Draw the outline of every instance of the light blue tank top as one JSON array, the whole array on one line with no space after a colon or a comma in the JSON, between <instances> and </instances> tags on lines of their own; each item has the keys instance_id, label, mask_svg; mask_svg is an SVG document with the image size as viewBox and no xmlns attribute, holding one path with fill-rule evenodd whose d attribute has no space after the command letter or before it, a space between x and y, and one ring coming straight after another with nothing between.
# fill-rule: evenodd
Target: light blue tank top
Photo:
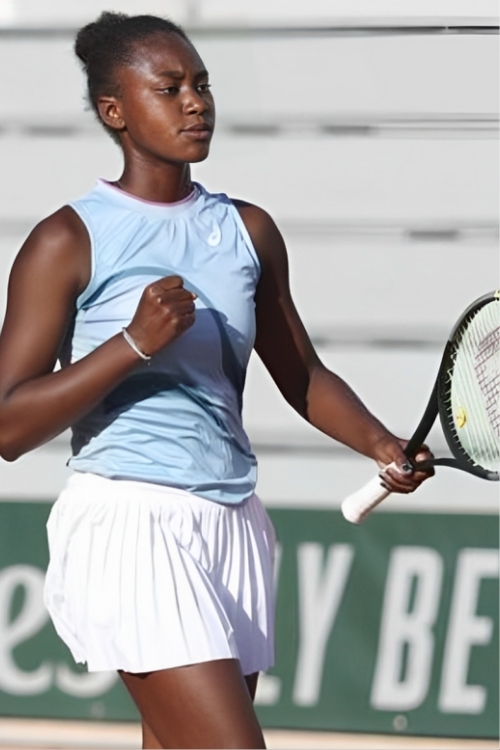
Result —
<instances>
[{"instance_id":1,"label":"light blue tank top","mask_svg":"<svg viewBox=\"0 0 500 750\"><path fill-rule=\"evenodd\" d=\"M196 324L154 356L150 364L142 364L91 412L73 426L71 468L93 473L107 477L145 481L180 488L217 502L238 504L253 494L256 478L256 460L241 422L242 396L246 369L255 338L254 294L261 266L239 212L225 194L210 194L198 183L188 198L176 204L156 204L138 199L101 180L86 196L70 204L86 225L91 241L92 269L90 283L78 299L73 331L69 334L61 357L63 365L80 360L131 322L145 285L168 275L181 275L186 288L196 293Z\"/></svg>"}]
</instances>

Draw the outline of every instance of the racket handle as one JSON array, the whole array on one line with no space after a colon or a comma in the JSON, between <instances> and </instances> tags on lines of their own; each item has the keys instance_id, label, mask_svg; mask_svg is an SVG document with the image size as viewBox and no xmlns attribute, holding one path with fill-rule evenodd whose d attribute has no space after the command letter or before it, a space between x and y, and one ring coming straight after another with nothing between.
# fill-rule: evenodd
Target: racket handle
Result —
<instances>
[{"instance_id":1,"label":"racket handle","mask_svg":"<svg viewBox=\"0 0 500 750\"><path fill-rule=\"evenodd\" d=\"M354 493L349 496L342 502L341 509L345 519L350 522L355 524L359 524L363 522L377 505L389 496L391 492L382 486L380 477L378 474L364 486ZM390 468L396 468L396 464L392 463Z\"/></svg>"}]
</instances>

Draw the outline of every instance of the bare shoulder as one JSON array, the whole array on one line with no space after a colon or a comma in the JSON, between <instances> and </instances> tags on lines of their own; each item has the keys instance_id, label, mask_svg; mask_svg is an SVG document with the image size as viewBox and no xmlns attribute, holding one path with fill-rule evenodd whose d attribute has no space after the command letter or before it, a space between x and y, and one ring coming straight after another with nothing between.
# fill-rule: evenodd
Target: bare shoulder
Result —
<instances>
[{"instance_id":1,"label":"bare shoulder","mask_svg":"<svg viewBox=\"0 0 500 750\"><path fill-rule=\"evenodd\" d=\"M35 226L20 250L14 264L12 274L16 276L28 274L46 278L53 274L57 277L73 285L77 293L85 288L90 277L90 241L86 227L73 209L68 206L64 206Z\"/></svg>"},{"instance_id":2,"label":"bare shoulder","mask_svg":"<svg viewBox=\"0 0 500 750\"><path fill-rule=\"evenodd\" d=\"M249 233L253 243L262 263L275 260L280 257L286 256L286 251L282 236L276 224L271 216L263 209L253 204L237 199L232 199L233 203L239 212L242 219Z\"/></svg>"}]
</instances>

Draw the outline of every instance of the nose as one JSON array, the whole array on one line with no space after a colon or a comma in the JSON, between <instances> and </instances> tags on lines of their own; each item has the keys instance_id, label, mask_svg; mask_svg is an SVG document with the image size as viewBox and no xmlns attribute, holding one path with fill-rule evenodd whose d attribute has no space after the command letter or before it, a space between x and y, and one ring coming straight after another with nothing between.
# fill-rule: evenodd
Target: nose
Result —
<instances>
[{"instance_id":1,"label":"nose","mask_svg":"<svg viewBox=\"0 0 500 750\"><path fill-rule=\"evenodd\" d=\"M205 100L196 89L190 88L186 93L184 104L184 109L187 114L202 114L208 110L208 104Z\"/></svg>"}]
</instances>

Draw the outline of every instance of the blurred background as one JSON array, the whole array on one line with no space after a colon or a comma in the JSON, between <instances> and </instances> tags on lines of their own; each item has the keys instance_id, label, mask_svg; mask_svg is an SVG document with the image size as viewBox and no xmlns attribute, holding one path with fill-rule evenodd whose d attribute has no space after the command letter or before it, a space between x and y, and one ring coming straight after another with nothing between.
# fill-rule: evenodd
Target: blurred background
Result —
<instances>
[{"instance_id":1,"label":"blurred background","mask_svg":"<svg viewBox=\"0 0 500 750\"><path fill-rule=\"evenodd\" d=\"M193 167L193 176L208 188L256 203L272 213L287 241L294 298L322 360L351 384L365 402L395 433L409 437L428 399L449 330L467 303L498 286L498 3L494 0L219 0L86 0L85 4L58 0L0 0L0 323L3 318L9 269L25 237L38 220L90 189L98 176L112 180L120 176L121 154L85 106L84 81L71 47L76 30L104 10L165 15L185 26L210 72L219 122L208 162ZM464 474L444 469L415 496L390 500L362 528L352 528L340 517L340 501L373 475L374 465L316 432L285 404L256 355L250 363L244 407L245 423L259 460L259 491L277 527L281 548L278 570L278 660L275 668L261 680L257 706L272 747L313 747L320 736L273 735L272 728L323 731L324 747L497 746L498 722L498 488ZM136 712L111 673L89 675L75 667L50 626L40 596L46 562L45 519L68 474L69 437L65 434L11 465L0 460L0 717L0 745L67 747L69 724L31 723L13 717L94 721L87 746L138 746L133 723L115 730L130 734L108 736L101 722L135 722ZM436 453L446 448L438 428L428 440Z\"/></svg>"}]
</instances>

